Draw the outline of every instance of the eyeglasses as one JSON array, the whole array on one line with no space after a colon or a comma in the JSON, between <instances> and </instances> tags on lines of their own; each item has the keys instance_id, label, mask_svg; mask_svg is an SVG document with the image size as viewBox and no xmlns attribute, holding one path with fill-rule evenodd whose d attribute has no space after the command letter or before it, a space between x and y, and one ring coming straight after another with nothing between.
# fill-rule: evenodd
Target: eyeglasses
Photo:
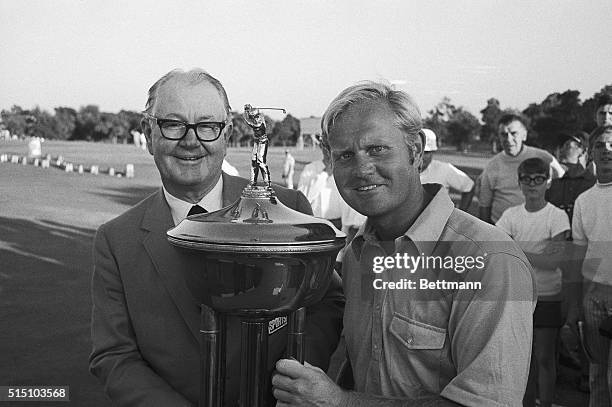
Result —
<instances>
[{"instance_id":1,"label":"eyeglasses","mask_svg":"<svg viewBox=\"0 0 612 407\"><path fill-rule=\"evenodd\" d=\"M216 140L220 137L221 133L226 126L226 122L218 122L210 121L194 123L187 123L179 120L171 119L161 119L149 114L145 114L146 117L155 121L160 129L162 136L167 139L176 141L184 138L189 130L189 129L193 129L196 135L197 139L203 142L211 142Z\"/></svg>"},{"instance_id":2,"label":"eyeglasses","mask_svg":"<svg viewBox=\"0 0 612 407\"><path fill-rule=\"evenodd\" d=\"M541 175L532 176L526 175L521 175L523 176L519 176L519 182L522 184L527 185L531 185L532 181L535 185L541 185L547 181L548 177Z\"/></svg>"}]
</instances>

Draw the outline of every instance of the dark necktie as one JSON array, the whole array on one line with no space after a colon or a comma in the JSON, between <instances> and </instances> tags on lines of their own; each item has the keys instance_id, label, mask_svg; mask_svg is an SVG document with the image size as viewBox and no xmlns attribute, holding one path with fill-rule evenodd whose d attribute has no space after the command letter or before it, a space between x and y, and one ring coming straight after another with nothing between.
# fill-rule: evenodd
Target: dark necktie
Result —
<instances>
[{"instance_id":1,"label":"dark necktie","mask_svg":"<svg viewBox=\"0 0 612 407\"><path fill-rule=\"evenodd\" d=\"M193 205L191 209L189 211L187 215L188 216L194 215L196 214L207 213L208 211L202 207L198 205Z\"/></svg>"}]
</instances>

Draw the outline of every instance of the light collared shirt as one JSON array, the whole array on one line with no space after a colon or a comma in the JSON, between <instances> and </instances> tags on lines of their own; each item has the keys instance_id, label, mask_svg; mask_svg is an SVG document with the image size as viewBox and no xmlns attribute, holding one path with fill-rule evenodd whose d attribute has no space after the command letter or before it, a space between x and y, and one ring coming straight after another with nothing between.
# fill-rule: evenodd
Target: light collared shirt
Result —
<instances>
[{"instance_id":1,"label":"light collared shirt","mask_svg":"<svg viewBox=\"0 0 612 407\"><path fill-rule=\"evenodd\" d=\"M436 160L432 160L430 164L420 174L421 184L433 183L442 184L447 189L453 189L459 192L464 193L470 192L474 185L473 180L465 173L454 166L450 163Z\"/></svg>"},{"instance_id":2,"label":"light collared shirt","mask_svg":"<svg viewBox=\"0 0 612 407\"><path fill-rule=\"evenodd\" d=\"M170 209L174 224L177 225L185 218L190 210L195 204L184 201L172 195L163 187L163 192ZM222 195L223 187L223 177L221 176L211 191L202 198L197 204L209 212L212 212L221 209L223 206L223 199Z\"/></svg>"},{"instance_id":3,"label":"light collared shirt","mask_svg":"<svg viewBox=\"0 0 612 407\"><path fill-rule=\"evenodd\" d=\"M324 170L325 167L323 162L319 160L308 164L303 168L298 184L298 190L304 193L312 208L314 216L326 219L334 219L341 218L342 214L342 199L336 186L334 178Z\"/></svg>"},{"instance_id":4,"label":"light collared shirt","mask_svg":"<svg viewBox=\"0 0 612 407\"><path fill-rule=\"evenodd\" d=\"M597 183L592 187L579 195L575 202L572 224L572 235L575 244L587 247L582 267L582 275L587 281L612 286L612 204L612 187L611 183L603 184Z\"/></svg>"},{"instance_id":5,"label":"light collared shirt","mask_svg":"<svg viewBox=\"0 0 612 407\"><path fill-rule=\"evenodd\" d=\"M375 267L386 254L369 220L362 226L352 242L344 251L342 270L346 303L344 319L344 332L355 381L355 390L377 395L410 399L424 398L436 394L466 406L521 406L529 369L532 335L532 314L536 301L535 284L529 263L523 252L505 233L455 208L446 191L438 185L430 184L423 187L434 197L405 234L395 239L394 255L419 257L429 263L424 267L409 268L405 263L386 264L385 271L374 273ZM481 284L481 288L419 288L422 279L428 283L449 282ZM404 279L415 282L417 289L374 288L377 279L388 282L400 282Z\"/></svg>"}]
</instances>

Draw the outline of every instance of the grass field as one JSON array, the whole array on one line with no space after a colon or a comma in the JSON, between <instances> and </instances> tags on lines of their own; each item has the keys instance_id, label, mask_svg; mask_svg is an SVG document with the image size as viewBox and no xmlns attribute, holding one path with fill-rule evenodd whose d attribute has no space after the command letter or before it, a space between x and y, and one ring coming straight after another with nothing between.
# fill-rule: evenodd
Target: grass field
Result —
<instances>
[{"instance_id":1,"label":"grass field","mask_svg":"<svg viewBox=\"0 0 612 407\"><path fill-rule=\"evenodd\" d=\"M87 165L114 166L119 169L129 162L135 165L135 178L131 179L89 174L65 173L56 168L44 169L30 165L0 163L0 385L70 385L71 406L110 406L103 393L102 386L87 371L87 358L90 350L89 325L91 303L89 288L91 273L91 252L94 233L100 224L118 215L160 187L160 179L151 156L131 145L119 145L79 142L47 142L43 143L43 154L62 155L66 160ZM488 158L462 156L453 154L439 156L457 164L475 178ZM248 148L228 151L228 159L244 176L248 175L250 166ZM284 153L283 148L273 148L267 153L273 181L279 182ZM321 158L318 150L291 151L296 159L295 182L305 163ZM27 154L26 142L0 142L0 153ZM48 402L43 405L67 406L60 402ZM17 406L27 406L28 402L20 402ZM29 403L37 407L41 403Z\"/></svg>"}]
</instances>

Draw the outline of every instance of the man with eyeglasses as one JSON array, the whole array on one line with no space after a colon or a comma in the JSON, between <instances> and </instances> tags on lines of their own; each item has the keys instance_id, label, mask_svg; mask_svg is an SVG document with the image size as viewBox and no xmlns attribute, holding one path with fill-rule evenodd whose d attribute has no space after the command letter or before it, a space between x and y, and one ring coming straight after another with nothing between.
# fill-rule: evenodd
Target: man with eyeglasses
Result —
<instances>
[{"instance_id":1,"label":"man with eyeglasses","mask_svg":"<svg viewBox=\"0 0 612 407\"><path fill-rule=\"evenodd\" d=\"M190 214L215 211L234 202L249 181L222 172L222 163L226 153L226 144L232 130L229 102L224 89L219 81L201 69L188 71L174 70L159 79L150 89L142 124L148 150L153 156L161 177L162 188L123 214L100 227L95 237L94 252L92 331L93 349L89 359L91 372L100 379L108 396L119 406L192 406L198 403L200 381L199 356L199 305L207 295L205 272L197 255L183 251L169 244L165 232ZM324 300L308 309L306 359L325 369L339 337L343 302L339 278L336 274ZM240 374L239 348L240 340L239 321L229 318L228 323L226 366L226 397L224 405L236 406ZM277 196L285 205L305 213L312 214L308 201L300 192L274 187ZM286 343L286 328L281 328L269 336L270 372L276 359L282 356Z\"/></svg>"},{"instance_id":2,"label":"man with eyeglasses","mask_svg":"<svg viewBox=\"0 0 612 407\"><path fill-rule=\"evenodd\" d=\"M494 156L485 167L480 176L480 186L478 194L479 208L479 217L486 222L495 223L507 208L523 203L524 199L517 184L515 175L520 163L529 158L541 158L550 165L553 179L563 176L564 170L553 156L546 151L523 144L527 138L527 128L522 117L516 114L506 114L500 118L498 126L498 136L504 150Z\"/></svg>"}]
</instances>

